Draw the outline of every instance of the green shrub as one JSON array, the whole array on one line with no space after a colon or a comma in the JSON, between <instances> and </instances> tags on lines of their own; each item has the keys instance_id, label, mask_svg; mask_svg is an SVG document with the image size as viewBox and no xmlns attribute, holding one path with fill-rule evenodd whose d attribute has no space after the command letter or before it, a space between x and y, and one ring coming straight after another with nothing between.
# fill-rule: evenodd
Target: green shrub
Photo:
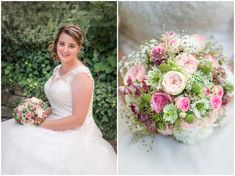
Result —
<instances>
[{"instance_id":1,"label":"green shrub","mask_svg":"<svg viewBox=\"0 0 235 176\"><path fill-rule=\"evenodd\" d=\"M47 100L43 91L43 87L46 81L51 75L54 67L59 64L52 61L48 48L49 43L53 40L59 27L66 23L79 24L83 30L85 35L85 42L83 48L78 56L81 61L90 68L96 84L94 108L94 118L107 139L116 139L116 47L116 2L2 2L2 54L2 85L12 88L19 87L23 89L27 97L33 95Z\"/></svg>"}]
</instances>

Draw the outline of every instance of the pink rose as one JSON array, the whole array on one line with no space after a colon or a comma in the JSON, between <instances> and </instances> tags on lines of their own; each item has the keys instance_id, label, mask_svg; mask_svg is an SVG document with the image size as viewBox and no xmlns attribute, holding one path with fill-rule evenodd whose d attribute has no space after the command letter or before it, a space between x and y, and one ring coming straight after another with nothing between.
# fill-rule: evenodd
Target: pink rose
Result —
<instances>
[{"instance_id":1,"label":"pink rose","mask_svg":"<svg viewBox=\"0 0 235 176\"><path fill-rule=\"evenodd\" d=\"M199 51L203 50L206 46L207 42L207 40L205 36L199 34L195 34L191 36L196 40L198 47Z\"/></svg>"},{"instance_id":2,"label":"pink rose","mask_svg":"<svg viewBox=\"0 0 235 176\"><path fill-rule=\"evenodd\" d=\"M158 92L157 92L153 94L151 100L150 105L153 111L157 112L155 113L160 113L163 109L165 106L165 105L169 104L172 100L170 95L164 93Z\"/></svg>"},{"instance_id":3,"label":"pink rose","mask_svg":"<svg viewBox=\"0 0 235 176\"><path fill-rule=\"evenodd\" d=\"M197 71L197 69L199 61L192 55L183 53L184 54L180 54L177 58L177 62L176 60L177 65L181 66L184 71L190 74L192 74Z\"/></svg>"},{"instance_id":4,"label":"pink rose","mask_svg":"<svg viewBox=\"0 0 235 176\"><path fill-rule=\"evenodd\" d=\"M127 83L131 81L130 80L133 82L137 80L140 82L142 82L145 78L145 67L142 65L138 64L138 65L133 66L126 74L124 77L124 84L127 85L129 84Z\"/></svg>"},{"instance_id":5,"label":"pink rose","mask_svg":"<svg viewBox=\"0 0 235 176\"><path fill-rule=\"evenodd\" d=\"M152 61L158 65L161 63L161 59L162 59L164 53L164 49L163 44L160 44L152 48L150 54L151 58L151 62Z\"/></svg>"},{"instance_id":6,"label":"pink rose","mask_svg":"<svg viewBox=\"0 0 235 176\"><path fill-rule=\"evenodd\" d=\"M189 110L190 106L190 102L189 98L185 97L180 97L178 98L177 98L175 103L177 108L180 110L185 112Z\"/></svg>"},{"instance_id":7,"label":"pink rose","mask_svg":"<svg viewBox=\"0 0 235 176\"><path fill-rule=\"evenodd\" d=\"M172 95L176 95L182 92L185 88L186 84L186 80L183 74L177 71L170 71L166 73L163 77L162 85L165 92Z\"/></svg>"},{"instance_id":8,"label":"pink rose","mask_svg":"<svg viewBox=\"0 0 235 176\"><path fill-rule=\"evenodd\" d=\"M210 102L212 109L219 109L221 107L222 103L222 97L220 97L217 95L213 95L210 100Z\"/></svg>"},{"instance_id":9,"label":"pink rose","mask_svg":"<svg viewBox=\"0 0 235 176\"><path fill-rule=\"evenodd\" d=\"M213 66L213 67L218 68L220 66L216 59L211 56L210 54L206 54L205 57L205 58L211 62Z\"/></svg>"},{"instance_id":10,"label":"pink rose","mask_svg":"<svg viewBox=\"0 0 235 176\"><path fill-rule=\"evenodd\" d=\"M27 113L26 116L26 118L30 119L31 117L32 119L32 114L31 113Z\"/></svg>"},{"instance_id":11,"label":"pink rose","mask_svg":"<svg viewBox=\"0 0 235 176\"><path fill-rule=\"evenodd\" d=\"M17 111L17 116L21 116L22 114L22 112L21 111Z\"/></svg>"}]
</instances>

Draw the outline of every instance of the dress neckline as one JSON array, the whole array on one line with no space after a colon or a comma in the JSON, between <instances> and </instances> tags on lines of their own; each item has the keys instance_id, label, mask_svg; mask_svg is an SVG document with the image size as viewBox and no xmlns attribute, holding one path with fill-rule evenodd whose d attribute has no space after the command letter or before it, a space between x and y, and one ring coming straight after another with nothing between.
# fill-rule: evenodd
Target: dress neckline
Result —
<instances>
[{"instance_id":1,"label":"dress neckline","mask_svg":"<svg viewBox=\"0 0 235 176\"><path fill-rule=\"evenodd\" d=\"M62 66L61 64L57 66L59 67L55 70L57 71L55 72L58 77L66 77L64 76L68 75L78 69L81 68L85 67L86 69L86 66L82 65L76 67L71 70L65 74L64 75L60 75L59 71Z\"/></svg>"}]
</instances>

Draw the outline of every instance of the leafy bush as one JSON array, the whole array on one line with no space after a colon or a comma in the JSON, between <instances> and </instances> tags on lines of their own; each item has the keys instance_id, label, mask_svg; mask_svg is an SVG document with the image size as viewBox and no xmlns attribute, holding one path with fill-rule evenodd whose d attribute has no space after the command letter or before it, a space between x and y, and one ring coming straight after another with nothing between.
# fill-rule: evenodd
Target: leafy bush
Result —
<instances>
[{"instance_id":1,"label":"leafy bush","mask_svg":"<svg viewBox=\"0 0 235 176\"><path fill-rule=\"evenodd\" d=\"M53 41L59 27L66 23L79 24L83 30L85 35L85 42L83 48L78 56L81 61L90 68L96 84L94 100L94 118L106 138L111 139L116 139L116 2L2 2L2 85L12 88L21 87L24 91L26 96L31 96L33 95L47 100L43 91L43 87L46 81L51 75L54 67L60 63L52 61L48 48L49 43Z\"/></svg>"}]
</instances>

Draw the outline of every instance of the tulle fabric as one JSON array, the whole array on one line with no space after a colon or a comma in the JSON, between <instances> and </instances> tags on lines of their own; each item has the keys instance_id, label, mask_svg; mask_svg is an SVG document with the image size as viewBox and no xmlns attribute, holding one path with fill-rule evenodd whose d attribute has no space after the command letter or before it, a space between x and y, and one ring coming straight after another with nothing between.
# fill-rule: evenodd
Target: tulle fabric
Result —
<instances>
[{"instance_id":1,"label":"tulle fabric","mask_svg":"<svg viewBox=\"0 0 235 176\"><path fill-rule=\"evenodd\" d=\"M116 174L116 155L111 145L102 138L102 134L96 125L92 117L92 103L91 101L88 114L83 125L77 129L64 131L56 131L45 129L41 127L37 127L17 124L14 119L8 120L2 123L2 174ZM91 75L87 67L79 67L72 71L67 75L60 77L58 73L59 66L55 68L53 75L48 81L45 86L45 91L52 106L53 110L53 114L47 118L54 119L63 117L71 113L71 96L63 97L63 93L60 97L57 93L63 91L65 95L70 93L70 84L74 76L82 72L88 74L91 79L92 79ZM54 89L59 86L60 87L58 92ZM64 98L62 102L61 97Z\"/></svg>"}]
</instances>

